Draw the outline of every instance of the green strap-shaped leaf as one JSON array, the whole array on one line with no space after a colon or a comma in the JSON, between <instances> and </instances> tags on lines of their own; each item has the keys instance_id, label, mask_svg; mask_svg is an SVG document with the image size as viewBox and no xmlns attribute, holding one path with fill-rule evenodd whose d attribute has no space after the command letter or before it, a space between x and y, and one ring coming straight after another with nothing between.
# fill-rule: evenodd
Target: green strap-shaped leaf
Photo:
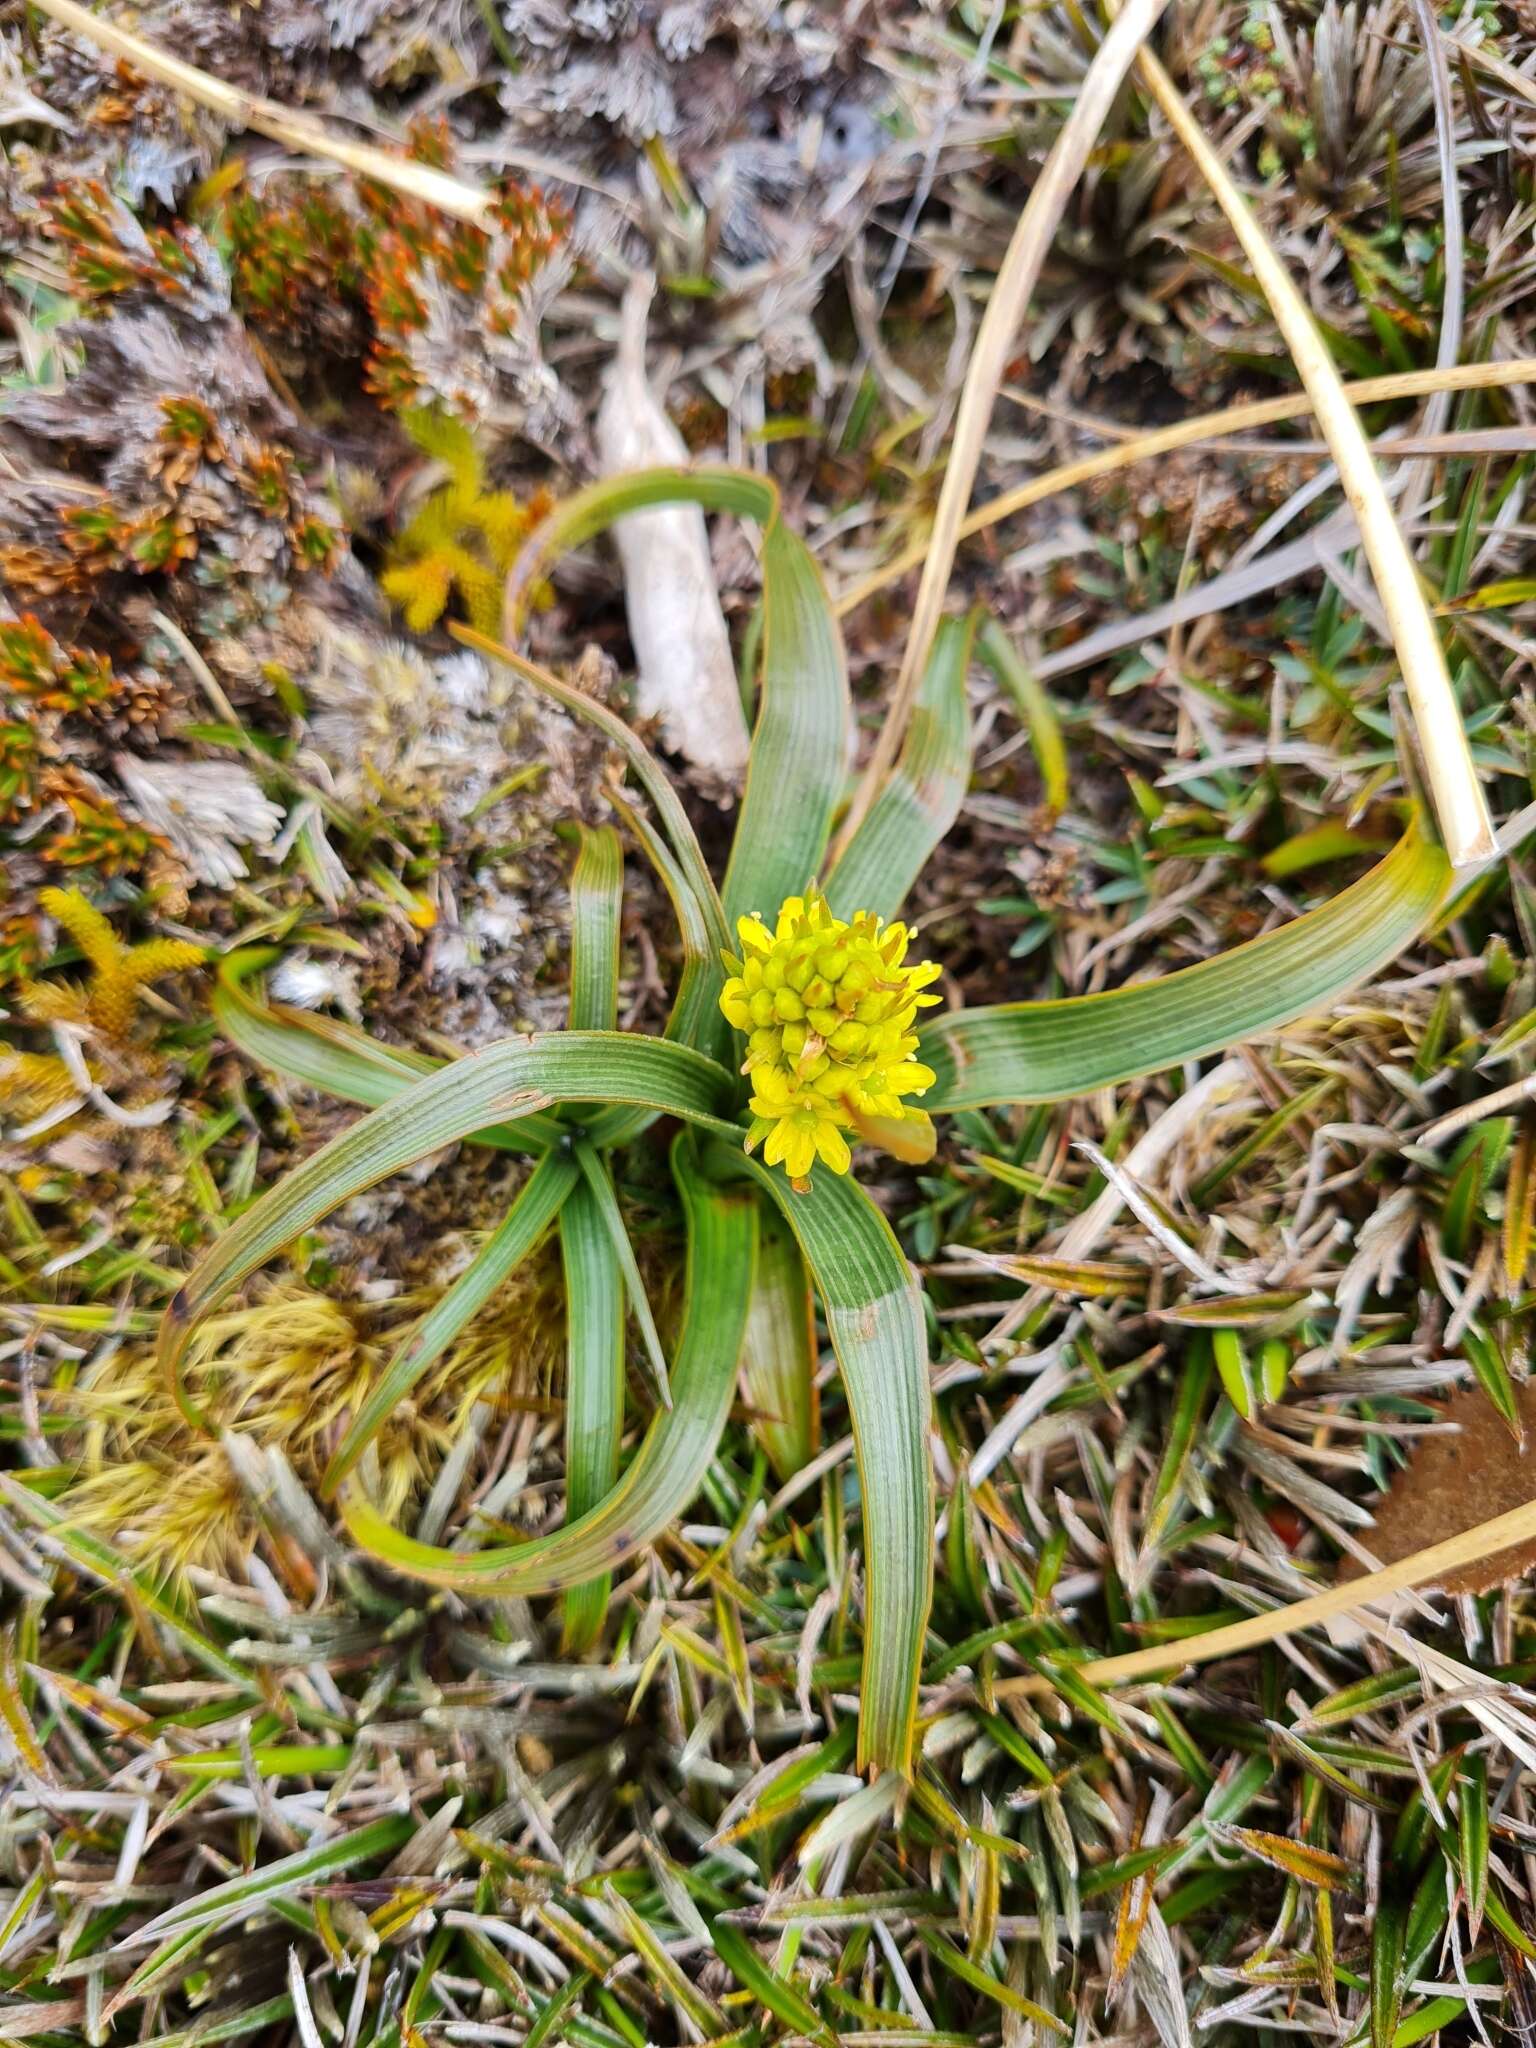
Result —
<instances>
[{"instance_id":1,"label":"green strap-shaped leaf","mask_svg":"<svg viewBox=\"0 0 1536 2048\"><path fill-rule=\"evenodd\" d=\"M684 1314L673 1374L673 1407L657 1413L628 1468L596 1506L552 1532L524 1543L467 1553L424 1544L395 1529L364 1499L349 1496L341 1507L346 1526L361 1548L396 1570L431 1583L487 1594L527 1596L568 1587L615 1568L655 1539L692 1501L708 1469L728 1414L751 1284L759 1204L746 1188L720 1185L698 1173L686 1136L673 1144L673 1172L682 1196L687 1232Z\"/></svg>"},{"instance_id":2,"label":"green strap-shaped leaf","mask_svg":"<svg viewBox=\"0 0 1536 2048\"><path fill-rule=\"evenodd\" d=\"M408 1049L387 1045L338 1020L255 999L246 985L250 977L283 957L278 948L250 948L232 953L221 962L212 1001L213 1016L224 1036L253 1061L291 1080L372 1109L383 1105L425 1075L439 1070L444 1063ZM563 1129L552 1116L530 1116L514 1128L490 1129L473 1134L475 1141L501 1149L532 1152L560 1139Z\"/></svg>"},{"instance_id":3,"label":"green strap-shaped leaf","mask_svg":"<svg viewBox=\"0 0 1536 2048\"><path fill-rule=\"evenodd\" d=\"M918 1056L938 1077L922 1106L935 1113L1009 1102L1040 1102L1075 1097L1221 1049L1324 1007L1394 958L1427 924L1448 887L1450 872L1444 853L1414 824L1385 859L1329 903L1247 944L1154 981L1084 997L994 1006L939 1015L923 1029Z\"/></svg>"},{"instance_id":4,"label":"green strap-shaped leaf","mask_svg":"<svg viewBox=\"0 0 1536 2048\"><path fill-rule=\"evenodd\" d=\"M574 1154L612 1245L629 1302L635 1316L664 1407L670 1404L670 1387L666 1359L637 1260L626 1227L608 1166L588 1142L578 1139Z\"/></svg>"},{"instance_id":5,"label":"green strap-shaped leaf","mask_svg":"<svg viewBox=\"0 0 1536 2048\"><path fill-rule=\"evenodd\" d=\"M571 880L570 985L568 1017L571 1029L610 1030L617 1029L620 935L623 881L623 848L613 827L578 827L579 849ZM636 1137L654 1120L651 1111L609 1109L593 1125L600 1145L624 1145Z\"/></svg>"},{"instance_id":6,"label":"green strap-shaped leaf","mask_svg":"<svg viewBox=\"0 0 1536 2048\"><path fill-rule=\"evenodd\" d=\"M805 1193L795 1194L785 1176L742 1153L710 1148L711 1170L750 1176L771 1196L787 1220L817 1286L842 1375L853 1427L863 1507L865 1607L858 1765L910 1772L918 1681L933 1582L933 1479L929 1442L931 1406L926 1328L920 1289L882 1213L853 1179L817 1171Z\"/></svg>"},{"instance_id":7,"label":"green strap-shaped leaf","mask_svg":"<svg viewBox=\"0 0 1536 2048\"><path fill-rule=\"evenodd\" d=\"M523 588L558 552L579 545L629 513L665 503L685 502L755 520L763 529L762 689L746 784L723 894L728 921L754 910L773 917L785 897L801 890L819 873L848 763L851 716L842 643L817 565L803 541L783 520L778 490L769 478L724 467L661 467L601 481L563 501L533 537L513 576Z\"/></svg>"},{"instance_id":8,"label":"green strap-shaped leaf","mask_svg":"<svg viewBox=\"0 0 1536 2048\"><path fill-rule=\"evenodd\" d=\"M569 1032L502 1041L421 1079L300 1164L242 1215L199 1261L161 1320L160 1363L183 1411L196 1426L200 1419L180 1387L181 1368L189 1339L206 1315L265 1260L344 1201L445 1146L496 1122L517 1120L562 1103L596 1101L644 1106L728 1135L738 1129L718 1113L732 1097L731 1077L703 1055L674 1043L617 1033Z\"/></svg>"},{"instance_id":9,"label":"green strap-shaped leaf","mask_svg":"<svg viewBox=\"0 0 1536 2048\"><path fill-rule=\"evenodd\" d=\"M798 1989L760 1957L740 1929L725 1920L709 1923L710 1938L717 1955L737 1981L795 2034L832 2048L838 2036Z\"/></svg>"},{"instance_id":10,"label":"green strap-shaped leaf","mask_svg":"<svg viewBox=\"0 0 1536 2048\"><path fill-rule=\"evenodd\" d=\"M571 957L569 1024L575 1030L612 1030L617 1029L620 931L623 884L622 850L617 831L607 826L579 827L579 850L571 878Z\"/></svg>"},{"instance_id":11,"label":"green strap-shaped leaf","mask_svg":"<svg viewBox=\"0 0 1536 2048\"><path fill-rule=\"evenodd\" d=\"M570 1521L594 1508L618 1476L618 1448L625 1437L625 1291L635 1298L638 1318L662 1359L662 1348L605 1162L582 1138L574 1151L582 1184L565 1206L559 1229L559 1254L565 1289L565 1509ZM625 901L625 854L612 825L582 826L571 881L571 1030L618 1029L618 931ZM565 1594L565 1649L580 1656L601 1634L613 1580L602 1572Z\"/></svg>"},{"instance_id":12,"label":"green strap-shaped leaf","mask_svg":"<svg viewBox=\"0 0 1536 2048\"><path fill-rule=\"evenodd\" d=\"M553 1150L538 1160L505 1218L464 1271L450 1285L390 1361L378 1383L356 1415L330 1461L322 1482L322 1496L329 1499L398 1405L536 1245L572 1191L580 1174L576 1162L567 1151Z\"/></svg>"},{"instance_id":13,"label":"green strap-shaped leaf","mask_svg":"<svg viewBox=\"0 0 1536 2048\"><path fill-rule=\"evenodd\" d=\"M817 565L802 541L779 517L765 528L762 557L764 597L762 684L744 791L722 895L729 922L754 911L772 920L785 897L802 891L821 871L836 807L842 797L849 751L850 705L842 643Z\"/></svg>"},{"instance_id":14,"label":"green strap-shaped leaf","mask_svg":"<svg viewBox=\"0 0 1536 2048\"><path fill-rule=\"evenodd\" d=\"M289 1079L373 1109L393 1099L420 1078L452 1064L403 1048L387 1045L338 1020L255 1000L246 985L249 976L282 957L277 949L241 949L221 962L212 1007L222 1033L250 1058ZM522 1153L537 1153L566 1139L569 1128L552 1115L537 1113L508 1126L494 1126L468 1134L469 1142ZM649 1120L645 1112L616 1108L601 1110L586 1123L587 1133L600 1145L624 1142Z\"/></svg>"},{"instance_id":15,"label":"green strap-shaped leaf","mask_svg":"<svg viewBox=\"0 0 1536 2048\"><path fill-rule=\"evenodd\" d=\"M761 1220L757 1269L748 1309L742 1355L743 1389L752 1413L751 1428L781 1480L801 1470L816 1453L818 1430L814 1304L805 1262L790 1230L774 1212L765 1209Z\"/></svg>"},{"instance_id":16,"label":"green strap-shaped leaf","mask_svg":"<svg viewBox=\"0 0 1536 2048\"><path fill-rule=\"evenodd\" d=\"M926 862L953 825L965 795L971 772L970 721L964 686L974 638L974 617L943 620L925 671L909 730L897 765L829 876L825 890L834 913L845 918L860 910L872 910L885 920L895 917Z\"/></svg>"},{"instance_id":17,"label":"green strap-shaped leaf","mask_svg":"<svg viewBox=\"0 0 1536 2048\"><path fill-rule=\"evenodd\" d=\"M568 1197L559 1222L566 1311L565 1455L568 1516L573 1521L594 1509L610 1491L618 1472L624 1405L624 1279L610 1230L588 1176ZM601 1632L612 1585L606 1571L571 1587L564 1606L564 1637L566 1650L577 1654L590 1646Z\"/></svg>"}]
</instances>

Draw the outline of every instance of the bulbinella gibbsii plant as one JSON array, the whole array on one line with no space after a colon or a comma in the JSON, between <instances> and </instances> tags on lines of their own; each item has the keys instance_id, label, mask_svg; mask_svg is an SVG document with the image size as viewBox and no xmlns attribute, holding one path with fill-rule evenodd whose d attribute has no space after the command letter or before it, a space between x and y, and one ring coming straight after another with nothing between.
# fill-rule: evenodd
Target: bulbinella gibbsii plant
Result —
<instances>
[{"instance_id":1,"label":"bulbinella gibbsii plant","mask_svg":"<svg viewBox=\"0 0 1536 2048\"><path fill-rule=\"evenodd\" d=\"M512 623L553 556L646 505L687 500L762 526L763 638L752 759L726 870L717 885L669 778L619 717L516 651L468 628L458 636L603 731L624 762L629 786L614 793L617 817L664 884L679 922L682 966L665 1032L655 1037L617 1030L623 851L617 827L582 828L572 879L569 1028L505 1041L438 1065L262 1000L253 981L269 953L226 961L216 1008L224 1032L258 1061L371 1110L256 1201L193 1270L163 1322L160 1359L190 1421L200 1417L182 1370L207 1318L272 1255L359 1191L461 1139L528 1155L532 1167L499 1228L389 1362L341 1430L322 1485L357 1545L382 1566L466 1596L564 1593L566 1646L584 1648L602 1629L609 1573L656 1538L693 1498L707 1472L741 1374L749 1406L774 1418L779 1468L813 1450L813 1298L836 1356L854 1426L863 1515L861 1766L910 1768L917 1680L931 1591L933 1504L927 1323L920 1287L859 1173L859 1148L877 1146L907 1162L931 1156L946 1111L1066 1099L1197 1057L1321 1007L1394 956L1434 915L1448 888L1448 861L1410 809L1399 844L1370 872L1322 906L1217 959L1104 995L956 1010L937 1003L942 963L913 960L901 903L958 813L972 766L965 689L974 622L951 618L938 633L899 758L852 830L833 840L847 792L852 719L841 644L817 569L763 477L707 468L648 472L596 485L559 505L525 550L508 588ZM368 1446L458 1334L551 1228L558 1234L566 1297L567 1519L552 1533L517 1543L424 1544L394 1526L366 1483ZM663 1348L616 1193L616 1167L659 1124L671 1130L670 1163L685 1251L677 1341ZM650 1425L622 1473L626 1304L655 1382Z\"/></svg>"}]
</instances>

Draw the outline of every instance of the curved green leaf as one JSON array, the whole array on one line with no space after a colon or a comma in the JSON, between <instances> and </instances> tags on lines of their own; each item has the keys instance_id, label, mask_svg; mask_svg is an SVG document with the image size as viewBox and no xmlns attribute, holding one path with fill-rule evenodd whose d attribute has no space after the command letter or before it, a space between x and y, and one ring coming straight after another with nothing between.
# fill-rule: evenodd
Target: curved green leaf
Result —
<instances>
[{"instance_id":1,"label":"curved green leaf","mask_svg":"<svg viewBox=\"0 0 1536 2048\"><path fill-rule=\"evenodd\" d=\"M422 1544L393 1528L370 1504L356 1497L343 1501L343 1521L359 1546L394 1569L429 1582L488 1594L529 1596L570 1586L616 1567L654 1540L688 1506L703 1480L728 1415L752 1278L758 1205L747 1189L722 1187L698 1172L684 1136L673 1147L673 1170L683 1201L687 1232L684 1314L673 1374L673 1407L657 1413L628 1468L595 1508L550 1534L519 1544L468 1553Z\"/></svg>"},{"instance_id":2,"label":"curved green leaf","mask_svg":"<svg viewBox=\"0 0 1536 2048\"><path fill-rule=\"evenodd\" d=\"M586 827L579 826L579 848L570 883L571 903L569 1025L574 1030L613 1030L617 1029L620 937L623 884L623 856L618 834L611 826Z\"/></svg>"},{"instance_id":3,"label":"curved green leaf","mask_svg":"<svg viewBox=\"0 0 1536 2048\"><path fill-rule=\"evenodd\" d=\"M803 1468L815 1454L818 1432L814 1303L806 1266L791 1232L774 1211L765 1211L760 1223L758 1262L747 1313L742 1355L743 1391L753 1412L751 1426L781 1481Z\"/></svg>"},{"instance_id":4,"label":"curved green leaf","mask_svg":"<svg viewBox=\"0 0 1536 2048\"><path fill-rule=\"evenodd\" d=\"M423 1076L439 1070L443 1063L406 1048L390 1046L341 1021L283 1005L258 1001L245 985L250 976L282 959L278 948L249 948L231 954L221 961L210 1007L221 1034L256 1063L301 1084L374 1109L391 1100ZM517 1128L491 1129L474 1134L474 1140L501 1149L531 1152L559 1139L563 1132L554 1117L525 1118Z\"/></svg>"},{"instance_id":5,"label":"curved green leaf","mask_svg":"<svg viewBox=\"0 0 1536 2048\"><path fill-rule=\"evenodd\" d=\"M932 1593L934 1505L930 1448L931 1404L926 1326L920 1289L882 1212L853 1179L817 1171L805 1193L795 1194L784 1174L723 1146L710 1148L711 1170L753 1178L778 1205L815 1280L842 1375L853 1428L863 1507L863 1545L866 1581L858 1765L910 1773L919 1672Z\"/></svg>"},{"instance_id":6,"label":"curved green leaf","mask_svg":"<svg viewBox=\"0 0 1536 2048\"><path fill-rule=\"evenodd\" d=\"M589 1142L578 1139L574 1154L611 1242L628 1299L636 1319L664 1407L670 1404L669 1378L664 1352L641 1274L617 1198L609 1168Z\"/></svg>"},{"instance_id":7,"label":"curved green leaf","mask_svg":"<svg viewBox=\"0 0 1536 2048\"><path fill-rule=\"evenodd\" d=\"M846 917L860 910L872 910L883 919L894 918L932 852L947 834L959 812L971 774L970 720L964 685L976 627L974 617L943 620L925 671L909 729L897 766L830 873L825 889L834 913Z\"/></svg>"},{"instance_id":8,"label":"curved green leaf","mask_svg":"<svg viewBox=\"0 0 1536 2048\"><path fill-rule=\"evenodd\" d=\"M722 464L705 464L694 467L656 466L598 480L561 500L530 536L509 580L509 600L515 607L523 590L544 573L554 558L600 535L627 514L671 503L689 502L709 511L727 512L767 527L779 517L779 492L772 479L759 473Z\"/></svg>"},{"instance_id":9,"label":"curved green leaf","mask_svg":"<svg viewBox=\"0 0 1536 2048\"><path fill-rule=\"evenodd\" d=\"M566 1381L564 1430L568 1516L573 1521L592 1512L609 1492L617 1475L623 1427L625 1340L624 1278L611 1233L589 1176L569 1195L559 1223L566 1312ZM611 1590L611 1579L604 1571L571 1586L564 1608L564 1646L570 1654L589 1648L601 1632Z\"/></svg>"},{"instance_id":10,"label":"curved green leaf","mask_svg":"<svg viewBox=\"0 0 1536 2048\"><path fill-rule=\"evenodd\" d=\"M580 1171L569 1152L556 1148L538 1160L508 1213L466 1269L453 1281L390 1361L381 1378L353 1420L328 1465L321 1484L322 1498L330 1498L396 1407L536 1245L575 1186Z\"/></svg>"},{"instance_id":11,"label":"curved green leaf","mask_svg":"<svg viewBox=\"0 0 1536 2048\"><path fill-rule=\"evenodd\" d=\"M515 569L513 598L557 553L588 540L628 513L667 503L686 502L752 519L763 528L762 686L747 778L723 893L728 920L755 910L772 918L786 896L799 892L819 873L848 765L851 713L841 637L815 559L783 518L778 490L769 478L720 466L693 468L660 467L600 481L564 500L536 532Z\"/></svg>"},{"instance_id":12,"label":"curved green leaf","mask_svg":"<svg viewBox=\"0 0 1536 2048\"><path fill-rule=\"evenodd\" d=\"M678 922L683 958L677 989L664 1036L720 1058L731 1034L718 1008L719 958L711 949L709 927L696 898L666 844L647 818L625 802L620 793L609 791L610 800L640 844L662 882Z\"/></svg>"},{"instance_id":13,"label":"curved green leaf","mask_svg":"<svg viewBox=\"0 0 1536 2048\"><path fill-rule=\"evenodd\" d=\"M579 849L571 878L570 982L568 1020L571 1029L610 1030L617 1029L620 937L623 883L622 845L612 826L577 826ZM650 1124L653 1115L645 1109L607 1111L597 1127L598 1142L607 1145L627 1144Z\"/></svg>"},{"instance_id":14,"label":"curved green leaf","mask_svg":"<svg viewBox=\"0 0 1536 2048\"><path fill-rule=\"evenodd\" d=\"M732 1078L704 1055L670 1042L617 1033L565 1032L500 1042L415 1081L402 1095L366 1116L292 1171L239 1218L200 1260L161 1319L160 1361L185 1416L197 1426L202 1421L180 1387L180 1370L190 1336L208 1313L271 1255L349 1198L445 1146L498 1121L516 1121L562 1103L594 1101L638 1105L729 1135L739 1129L718 1113L732 1098Z\"/></svg>"},{"instance_id":15,"label":"curved green leaf","mask_svg":"<svg viewBox=\"0 0 1536 2048\"><path fill-rule=\"evenodd\" d=\"M722 893L728 921L756 911L772 920L785 898L801 892L821 871L836 809L842 797L849 755L851 711L841 639L817 565L805 545L777 515L763 533L763 589L762 682L745 786Z\"/></svg>"},{"instance_id":16,"label":"curved green leaf","mask_svg":"<svg viewBox=\"0 0 1536 2048\"><path fill-rule=\"evenodd\" d=\"M212 1000L213 1017L226 1038L255 1062L288 1079L373 1109L393 1100L423 1076L441 1071L446 1063L410 1049L388 1045L341 1021L285 1006L256 1001L245 984L250 976L283 957L277 948L251 948L234 952L221 961ZM469 1134L469 1141L498 1149L534 1154L562 1141L568 1131L555 1117L541 1113L522 1118L516 1126L494 1126ZM601 1142L612 1142L607 1124L596 1118L590 1127Z\"/></svg>"},{"instance_id":17,"label":"curved green leaf","mask_svg":"<svg viewBox=\"0 0 1536 2048\"><path fill-rule=\"evenodd\" d=\"M1011 1102L1040 1102L1074 1097L1232 1045L1325 1006L1390 961L1423 929L1443 897L1451 875L1446 857L1415 823L1382 862L1324 906L1221 956L1155 980L1096 995L965 1010L937 1016L922 1031L917 1057L932 1067L938 1079L922 1105L933 1113Z\"/></svg>"},{"instance_id":18,"label":"curved green leaf","mask_svg":"<svg viewBox=\"0 0 1536 2048\"><path fill-rule=\"evenodd\" d=\"M270 1902L289 1900L299 1891L364 1862L386 1858L414 1834L420 1824L411 1813L389 1814L347 1834L329 1836L276 1860L180 1899L117 1942L117 1953L147 1946L165 1937L219 1924L232 1916L251 1916Z\"/></svg>"}]
</instances>

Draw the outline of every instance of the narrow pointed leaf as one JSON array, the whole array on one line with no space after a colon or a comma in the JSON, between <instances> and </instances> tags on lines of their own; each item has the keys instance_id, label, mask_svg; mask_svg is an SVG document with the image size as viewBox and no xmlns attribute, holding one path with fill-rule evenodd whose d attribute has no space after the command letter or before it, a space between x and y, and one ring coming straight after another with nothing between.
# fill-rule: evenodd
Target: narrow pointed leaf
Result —
<instances>
[{"instance_id":1,"label":"narrow pointed leaf","mask_svg":"<svg viewBox=\"0 0 1536 2048\"><path fill-rule=\"evenodd\" d=\"M965 686L974 635L974 618L943 620L927 666L903 749L892 774L831 871L825 890L832 908L841 917L867 908L887 920L895 917L926 862L957 818L971 775L970 721Z\"/></svg>"},{"instance_id":2,"label":"narrow pointed leaf","mask_svg":"<svg viewBox=\"0 0 1536 2048\"><path fill-rule=\"evenodd\" d=\"M576 1161L591 1193L599 1217L610 1238L620 1275L639 1328L664 1407L671 1403L667 1362L639 1267L617 1199L608 1167L590 1144L580 1139L575 1146Z\"/></svg>"},{"instance_id":3,"label":"narrow pointed leaf","mask_svg":"<svg viewBox=\"0 0 1536 2048\"><path fill-rule=\"evenodd\" d=\"M1371 2048L1392 2048L1401 2010L1407 1930L1407 1911L1399 1901L1383 1897L1377 1903L1372 1929L1370 1964L1370 1998L1369 2035Z\"/></svg>"},{"instance_id":4,"label":"narrow pointed leaf","mask_svg":"<svg viewBox=\"0 0 1536 2048\"><path fill-rule=\"evenodd\" d=\"M362 1863L388 1857L416 1832L418 1823L411 1815L393 1813L346 1834L332 1837L195 1894L148 1921L119 1944L118 1951L146 1946L170 1935L185 1935L198 1928L217 1924L236 1914L245 1914L268 1902L287 1899L300 1889Z\"/></svg>"},{"instance_id":5,"label":"narrow pointed leaf","mask_svg":"<svg viewBox=\"0 0 1536 2048\"><path fill-rule=\"evenodd\" d=\"M1275 1028L1327 1005L1388 962L1425 927L1445 893L1450 872L1444 855L1415 824L1381 863L1327 904L1285 926L1213 959L1154 980L1097 995L956 1011L938 1017L923 1030L917 1057L935 1069L936 1084L923 1101L929 1112L1069 1098L1194 1058Z\"/></svg>"},{"instance_id":6,"label":"narrow pointed leaf","mask_svg":"<svg viewBox=\"0 0 1536 2048\"><path fill-rule=\"evenodd\" d=\"M741 1930L722 1919L710 1925L710 1937L717 1956L744 1989L794 2033L832 2048L837 2036L807 1999L789 1982L761 1958Z\"/></svg>"},{"instance_id":7,"label":"narrow pointed leaf","mask_svg":"<svg viewBox=\"0 0 1536 2048\"><path fill-rule=\"evenodd\" d=\"M322 1482L322 1497L330 1498L399 1403L473 1319L538 1242L559 1211L580 1176L575 1160L564 1151L553 1151L538 1160L507 1215L468 1266L447 1289L394 1356L376 1386L351 1423L329 1463Z\"/></svg>"},{"instance_id":8,"label":"narrow pointed leaf","mask_svg":"<svg viewBox=\"0 0 1536 2048\"><path fill-rule=\"evenodd\" d=\"M1300 1882L1331 1891L1357 1889L1361 1881L1358 1871L1348 1860L1324 1848L1258 1829L1235 1827L1226 1831L1223 1839L1239 1845L1254 1856Z\"/></svg>"},{"instance_id":9,"label":"narrow pointed leaf","mask_svg":"<svg viewBox=\"0 0 1536 2048\"><path fill-rule=\"evenodd\" d=\"M1466 1902L1470 1939L1475 1944L1481 1927L1487 1898L1490 1854L1490 1836L1486 1757L1476 1752L1463 1760L1457 1794L1461 1885Z\"/></svg>"},{"instance_id":10,"label":"narrow pointed leaf","mask_svg":"<svg viewBox=\"0 0 1536 2048\"><path fill-rule=\"evenodd\" d=\"M1214 1363L1209 1345L1200 1340L1190 1346L1181 1377L1156 1484L1148 1507L1141 1545L1144 1554L1152 1552L1159 1542L1182 1495L1184 1474L1204 1413Z\"/></svg>"},{"instance_id":11,"label":"narrow pointed leaf","mask_svg":"<svg viewBox=\"0 0 1536 2048\"><path fill-rule=\"evenodd\" d=\"M342 1514L354 1541L385 1564L431 1583L491 1594L527 1596L566 1587L618 1566L651 1542L688 1506L703 1480L728 1415L751 1285L758 1203L746 1189L718 1185L697 1172L684 1138L673 1149L673 1170L683 1201L687 1232L684 1311L673 1376L674 1407L657 1413L631 1463L598 1505L551 1534L513 1545L466 1553L424 1544L402 1535L360 1497L345 1500Z\"/></svg>"},{"instance_id":12,"label":"narrow pointed leaf","mask_svg":"<svg viewBox=\"0 0 1536 2048\"><path fill-rule=\"evenodd\" d=\"M1024 720L1048 805L1057 812L1065 808L1069 794L1068 760L1057 713L1045 689L1018 653L1010 637L995 620L988 620L977 635L976 654L988 665Z\"/></svg>"}]
</instances>

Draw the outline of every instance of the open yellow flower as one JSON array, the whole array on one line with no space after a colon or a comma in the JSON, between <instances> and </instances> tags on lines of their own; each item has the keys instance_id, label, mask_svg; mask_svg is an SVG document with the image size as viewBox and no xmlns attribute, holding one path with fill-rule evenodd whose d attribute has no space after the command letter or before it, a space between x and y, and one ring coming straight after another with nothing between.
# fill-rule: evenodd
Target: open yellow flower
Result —
<instances>
[{"instance_id":1,"label":"open yellow flower","mask_svg":"<svg viewBox=\"0 0 1536 2048\"><path fill-rule=\"evenodd\" d=\"M757 916L737 921L743 957L725 956L730 976L720 998L725 1018L748 1035L748 1056L741 1070L751 1077L753 1120L745 1143L749 1152L762 1142L765 1163L784 1166L793 1184L802 1190L817 1159L836 1173L849 1171L848 1130L912 1159L932 1153L932 1126L925 1113L904 1099L932 1086L934 1072L912 1058L918 1042L914 1027L917 1010L939 999L923 992L941 973L933 963L904 964L911 936L903 923L884 924L872 911L839 920L815 888L785 901L772 934Z\"/></svg>"}]
</instances>

